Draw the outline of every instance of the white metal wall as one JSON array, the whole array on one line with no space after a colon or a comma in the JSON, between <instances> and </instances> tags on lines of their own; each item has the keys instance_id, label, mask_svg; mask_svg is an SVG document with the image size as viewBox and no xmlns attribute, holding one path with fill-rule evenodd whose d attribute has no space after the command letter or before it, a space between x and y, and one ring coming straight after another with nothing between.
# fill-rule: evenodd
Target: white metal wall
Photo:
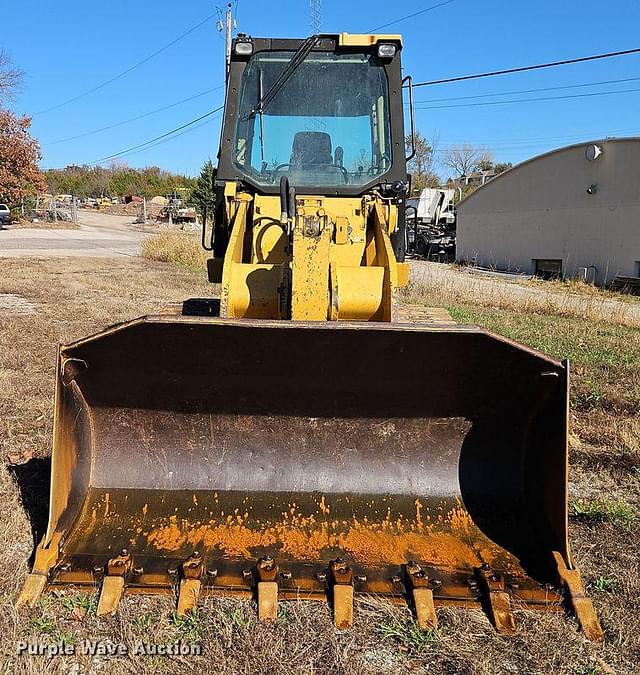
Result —
<instances>
[{"instance_id":1,"label":"white metal wall","mask_svg":"<svg viewBox=\"0 0 640 675\"><path fill-rule=\"evenodd\" d=\"M471 195L459 205L457 227L457 261L474 261L480 266L534 273L534 259L562 259L564 276L577 276L582 268L595 266L595 281L600 284L609 283L617 274L638 276L640 263L640 137L586 143L561 149L532 159L497 177ZM602 148L602 154L592 162L586 159L586 147L594 144ZM596 188L592 195L587 190L592 184Z\"/></svg>"}]
</instances>

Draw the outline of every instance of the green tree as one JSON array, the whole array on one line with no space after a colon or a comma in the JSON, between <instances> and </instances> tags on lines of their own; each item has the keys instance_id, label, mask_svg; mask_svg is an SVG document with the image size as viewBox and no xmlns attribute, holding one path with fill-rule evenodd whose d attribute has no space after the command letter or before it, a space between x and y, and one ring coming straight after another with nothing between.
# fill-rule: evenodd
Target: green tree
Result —
<instances>
[{"instance_id":1,"label":"green tree","mask_svg":"<svg viewBox=\"0 0 640 675\"><path fill-rule=\"evenodd\" d=\"M510 162L496 162L493 167L494 170L496 174L497 175L507 170L512 168L513 164Z\"/></svg>"},{"instance_id":2,"label":"green tree","mask_svg":"<svg viewBox=\"0 0 640 675\"><path fill-rule=\"evenodd\" d=\"M212 161L209 159L204 164L195 186L191 194L191 201L203 217L206 212L210 214L213 213L215 202L215 182L217 170L213 165Z\"/></svg>"},{"instance_id":3,"label":"green tree","mask_svg":"<svg viewBox=\"0 0 640 675\"><path fill-rule=\"evenodd\" d=\"M130 194L151 198L158 195L167 195L180 188L194 189L196 182L194 178L168 172L156 167L147 167L140 170L121 164L108 167L69 166L61 170L48 170L45 175L50 192L57 193L73 194L79 197L121 197Z\"/></svg>"}]
</instances>

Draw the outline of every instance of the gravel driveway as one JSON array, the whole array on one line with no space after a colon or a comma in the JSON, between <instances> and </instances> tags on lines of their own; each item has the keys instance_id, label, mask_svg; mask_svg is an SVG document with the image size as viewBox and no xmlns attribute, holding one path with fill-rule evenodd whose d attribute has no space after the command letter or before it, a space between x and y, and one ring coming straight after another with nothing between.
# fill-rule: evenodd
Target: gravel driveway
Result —
<instances>
[{"instance_id":1,"label":"gravel driveway","mask_svg":"<svg viewBox=\"0 0 640 675\"><path fill-rule=\"evenodd\" d=\"M105 257L138 256L140 252L140 245L146 234L132 228L132 216L118 216L86 210L78 210L80 229L32 229L28 228L0 230L0 257Z\"/></svg>"}]
</instances>

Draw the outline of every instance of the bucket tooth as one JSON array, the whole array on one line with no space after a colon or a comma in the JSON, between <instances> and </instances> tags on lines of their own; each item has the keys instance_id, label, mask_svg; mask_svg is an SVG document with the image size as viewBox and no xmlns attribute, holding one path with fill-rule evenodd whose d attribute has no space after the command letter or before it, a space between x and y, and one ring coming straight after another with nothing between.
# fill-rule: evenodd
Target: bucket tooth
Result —
<instances>
[{"instance_id":1,"label":"bucket tooth","mask_svg":"<svg viewBox=\"0 0 640 675\"><path fill-rule=\"evenodd\" d=\"M480 590L484 594L490 618L498 633L505 635L513 635L516 631L516 627L515 618L512 611L510 598L509 594L505 591L505 584L504 579L501 575L496 573L489 564L484 564L476 570L476 575L479 581Z\"/></svg>"},{"instance_id":2,"label":"bucket tooth","mask_svg":"<svg viewBox=\"0 0 640 675\"><path fill-rule=\"evenodd\" d=\"M201 579L204 573L204 563L203 559L198 552L194 552L181 566L181 576L179 588L177 607L177 612L178 616L184 617L187 613L195 610L199 599L202 583Z\"/></svg>"},{"instance_id":3,"label":"bucket tooth","mask_svg":"<svg viewBox=\"0 0 640 675\"><path fill-rule=\"evenodd\" d=\"M27 577L16 601L16 606L25 606L34 607L41 594L45 589L49 572L53 566L57 563L59 555L59 549L62 539L61 533L55 533L51 539L48 546L45 546L44 538L36 549L33 570Z\"/></svg>"},{"instance_id":4,"label":"bucket tooth","mask_svg":"<svg viewBox=\"0 0 640 675\"><path fill-rule=\"evenodd\" d=\"M429 579L427 575L420 565L410 560L404 567L406 575L407 585L411 590L411 602L415 611L417 625L420 631L428 632L436 629L438 624L435 609L432 590L429 586Z\"/></svg>"},{"instance_id":5,"label":"bucket tooth","mask_svg":"<svg viewBox=\"0 0 640 675\"><path fill-rule=\"evenodd\" d=\"M604 642L604 635L591 600L587 595L582 581L580 572L577 568L569 569L562 555L554 550L553 555L556 564L558 576L561 583L568 593L570 603L580 626L588 639L595 642Z\"/></svg>"},{"instance_id":6,"label":"bucket tooth","mask_svg":"<svg viewBox=\"0 0 640 675\"><path fill-rule=\"evenodd\" d=\"M27 605L30 607L34 607L37 601L44 590L47 582L47 576L42 574L30 573L27 577L21 590L16 602L16 607Z\"/></svg>"},{"instance_id":7,"label":"bucket tooth","mask_svg":"<svg viewBox=\"0 0 640 675\"><path fill-rule=\"evenodd\" d=\"M278 571L278 567L272 557L267 556L258 560L257 567L258 585L257 583L258 614L259 620L266 622L277 620L278 606L278 585L277 581Z\"/></svg>"},{"instance_id":8,"label":"bucket tooth","mask_svg":"<svg viewBox=\"0 0 640 675\"><path fill-rule=\"evenodd\" d=\"M121 554L109 560L100 593L96 615L103 616L115 613L125 590L125 577L132 567L132 562L130 554L124 549Z\"/></svg>"},{"instance_id":9,"label":"bucket tooth","mask_svg":"<svg viewBox=\"0 0 640 675\"><path fill-rule=\"evenodd\" d=\"M117 609L124 592L125 584L124 577L118 576L105 576L102 585L96 614L99 616L114 614Z\"/></svg>"},{"instance_id":10,"label":"bucket tooth","mask_svg":"<svg viewBox=\"0 0 640 675\"><path fill-rule=\"evenodd\" d=\"M335 626L339 629L347 629L352 627L353 623L353 574L351 569L343 559L338 558L330 564L331 577L333 596L333 616Z\"/></svg>"}]
</instances>

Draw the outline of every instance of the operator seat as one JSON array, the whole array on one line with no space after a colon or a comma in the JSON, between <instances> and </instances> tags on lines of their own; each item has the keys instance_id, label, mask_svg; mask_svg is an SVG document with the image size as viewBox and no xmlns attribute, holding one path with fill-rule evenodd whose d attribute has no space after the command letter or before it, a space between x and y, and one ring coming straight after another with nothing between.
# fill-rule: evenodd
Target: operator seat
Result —
<instances>
[{"instance_id":1,"label":"operator seat","mask_svg":"<svg viewBox=\"0 0 640 675\"><path fill-rule=\"evenodd\" d=\"M293 142L290 166L294 169L298 169L315 165L333 165L332 148L331 136L326 132L305 131L296 133Z\"/></svg>"},{"instance_id":2,"label":"operator seat","mask_svg":"<svg viewBox=\"0 0 640 675\"><path fill-rule=\"evenodd\" d=\"M327 132L305 131L295 133L289 167L289 179L294 183L325 185L333 185L347 182L345 170L334 162L331 137Z\"/></svg>"}]
</instances>

